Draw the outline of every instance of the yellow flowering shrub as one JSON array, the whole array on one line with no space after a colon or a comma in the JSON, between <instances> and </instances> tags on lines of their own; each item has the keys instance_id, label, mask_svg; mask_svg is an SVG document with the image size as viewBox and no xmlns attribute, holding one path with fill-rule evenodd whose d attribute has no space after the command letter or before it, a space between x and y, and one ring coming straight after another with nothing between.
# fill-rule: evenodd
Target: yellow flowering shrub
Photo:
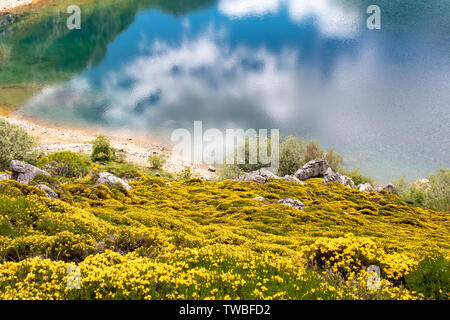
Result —
<instances>
[{"instance_id":1,"label":"yellow flowering shrub","mask_svg":"<svg viewBox=\"0 0 450 320\"><path fill-rule=\"evenodd\" d=\"M438 252L450 258L448 213L426 210L408 205L395 195L387 192L364 193L336 184L323 185L321 179L311 179L304 185L288 181L272 180L265 184L232 181L210 182L198 179L176 180L143 176L131 183L133 190L128 191L116 186L94 185L92 175L82 179L65 179L60 187L71 196L63 200L47 199L41 189L7 180L0 181L0 299L419 299L424 297L405 289L404 277L418 262L423 255ZM368 289L366 269L371 265L379 266L383 276L378 290ZM304 212L278 202L282 198L299 199L305 204ZM66 283L72 281L71 268L80 268L79 290ZM96 174L101 168L94 164ZM253 199L262 196L264 201Z\"/></svg>"}]
</instances>

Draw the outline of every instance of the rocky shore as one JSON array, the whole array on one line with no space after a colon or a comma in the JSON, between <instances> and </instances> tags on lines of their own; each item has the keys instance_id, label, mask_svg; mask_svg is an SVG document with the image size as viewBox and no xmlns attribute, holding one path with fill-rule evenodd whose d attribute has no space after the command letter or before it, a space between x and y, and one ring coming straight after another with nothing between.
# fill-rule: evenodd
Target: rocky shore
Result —
<instances>
[{"instance_id":1,"label":"rocky shore","mask_svg":"<svg viewBox=\"0 0 450 320\"><path fill-rule=\"evenodd\" d=\"M123 150L126 157L126 161L137 165L146 166L149 155L163 155L166 159L166 163L163 169L166 172L172 174L178 174L183 172L186 166L190 167L193 175L204 179L211 180L215 178L215 174L206 168L188 163L180 160L173 157L168 147L161 144L137 139L121 133L115 133L107 132L90 128L69 128L39 123L31 120L15 116L0 116L0 118L4 119L24 129L38 141L38 150L46 154L63 151L71 151L77 153L91 154L92 150L92 146L91 142L100 134L107 136L111 142L111 146L118 150Z\"/></svg>"}]
</instances>

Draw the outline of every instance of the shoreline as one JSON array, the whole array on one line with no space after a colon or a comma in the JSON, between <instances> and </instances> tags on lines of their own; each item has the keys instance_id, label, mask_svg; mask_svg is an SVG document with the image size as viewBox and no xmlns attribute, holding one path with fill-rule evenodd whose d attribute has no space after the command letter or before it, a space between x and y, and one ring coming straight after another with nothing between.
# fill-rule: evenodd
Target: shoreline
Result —
<instances>
[{"instance_id":1,"label":"shoreline","mask_svg":"<svg viewBox=\"0 0 450 320\"><path fill-rule=\"evenodd\" d=\"M21 10L26 9L35 5L37 5L43 2L51 2L48 0L3 0L1 4L0 5L0 13L6 13L13 12L17 10Z\"/></svg>"},{"instance_id":2,"label":"shoreline","mask_svg":"<svg viewBox=\"0 0 450 320\"><path fill-rule=\"evenodd\" d=\"M126 156L126 161L133 164L143 166L148 165L147 160L150 155L155 154L166 156L166 163L162 170L170 174L178 174L183 172L186 165L191 168L193 176L211 180L215 179L216 175L205 167L187 163L178 159L172 155L168 146L147 135L147 139L137 138L127 130L121 130L113 132L110 130L85 126L73 126L61 125L39 120L27 118L16 114L10 114L6 116L0 114L0 119L4 119L10 123L17 125L28 132L28 133L37 140L38 145L37 150L47 154L63 151L71 151L77 153L91 154L92 148L91 142L99 135L104 135L110 139L111 146L119 150L123 150Z\"/></svg>"}]
</instances>

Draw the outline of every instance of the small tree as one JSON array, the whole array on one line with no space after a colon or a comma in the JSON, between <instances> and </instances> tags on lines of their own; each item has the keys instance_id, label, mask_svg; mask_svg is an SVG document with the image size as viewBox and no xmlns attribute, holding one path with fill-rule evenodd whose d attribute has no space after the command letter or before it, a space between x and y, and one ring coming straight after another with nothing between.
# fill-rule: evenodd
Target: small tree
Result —
<instances>
[{"instance_id":1,"label":"small tree","mask_svg":"<svg viewBox=\"0 0 450 320\"><path fill-rule=\"evenodd\" d=\"M163 156L159 155L153 155L149 157L148 161L149 163L151 168L154 169L161 170L165 164L166 163L166 159Z\"/></svg>"},{"instance_id":2,"label":"small tree","mask_svg":"<svg viewBox=\"0 0 450 320\"><path fill-rule=\"evenodd\" d=\"M278 175L281 176L290 175L296 172L300 168L302 167L303 163L305 143L302 139L291 136L288 136L281 145L280 150L279 168Z\"/></svg>"},{"instance_id":3,"label":"small tree","mask_svg":"<svg viewBox=\"0 0 450 320\"><path fill-rule=\"evenodd\" d=\"M36 145L35 140L23 129L16 125L10 123L0 118L0 170L8 169L11 160L18 160L34 164L36 162L38 155L33 150Z\"/></svg>"},{"instance_id":4,"label":"small tree","mask_svg":"<svg viewBox=\"0 0 450 320\"><path fill-rule=\"evenodd\" d=\"M105 136L101 135L99 135L93 142L93 147L91 157L92 161L96 162L99 161L111 161L115 159L115 155L116 151L115 149L111 147L109 140Z\"/></svg>"},{"instance_id":5,"label":"small tree","mask_svg":"<svg viewBox=\"0 0 450 320\"><path fill-rule=\"evenodd\" d=\"M323 149L319 146L319 141L317 140L315 141L311 141L305 146L304 155L304 163L306 163L310 161L315 160L323 159L324 157L324 153Z\"/></svg>"},{"instance_id":6,"label":"small tree","mask_svg":"<svg viewBox=\"0 0 450 320\"><path fill-rule=\"evenodd\" d=\"M337 153L334 149L330 149L325 155L325 161L326 159L328 163L332 170L337 171L341 168L341 165L343 161L343 156Z\"/></svg>"}]
</instances>

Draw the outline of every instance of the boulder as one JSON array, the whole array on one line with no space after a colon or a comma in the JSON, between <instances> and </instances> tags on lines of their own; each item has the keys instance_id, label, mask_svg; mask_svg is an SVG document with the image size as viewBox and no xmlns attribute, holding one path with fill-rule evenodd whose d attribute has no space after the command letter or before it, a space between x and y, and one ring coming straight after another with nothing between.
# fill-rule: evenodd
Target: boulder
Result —
<instances>
[{"instance_id":1,"label":"boulder","mask_svg":"<svg viewBox=\"0 0 450 320\"><path fill-rule=\"evenodd\" d=\"M10 163L10 169L12 172L12 176L11 174L12 179L18 181L18 182L23 184L27 184L37 175L41 175L50 176L50 174L29 164L27 164L17 160L12 160Z\"/></svg>"},{"instance_id":2,"label":"boulder","mask_svg":"<svg viewBox=\"0 0 450 320\"><path fill-rule=\"evenodd\" d=\"M323 183L328 183L334 181L338 182L345 186L350 187L350 188L354 186L354 183L352 179L337 172L334 172L330 169L332 168L328 168L325 174L323 179Z\"/></svg>"},{"instance_id":3,"label":"boulder","mask_svg":"<svg viewBox=\"0 0 450 320\"><path fill-rule=\"evenodd\" d=\"M300 180L307 180L313 178L324 176L327 171L329 168L328 162L325 160L312 160L304 165L304 166L295 173L294 176Z\"/></svg>"},{"instance_id":4,"label":"boulder","mask_svg":"<svg viewBox=\"0 0 450 320\"><path fill-rule=\"evenodd\" d=\"M376 192L387 191L387 192L396 193L396 189L394 185L390 183L388 184L383 186L379 186L376 190Z\"/></svg>"},{"instance_id":5,"label":"boulder","mask_svg":"<svg viewBox=\"0 0 450 320\"><path fill-rule=\"evenodd\" d=\"M277 203L286 205L294 208L302 211L305 206L305 204L298 200L293 199L289 198L286 198L279 200Z\"/></svg>"},{"instance_id":6,"label":"boulder","mask_svg":"<svg viewBox=\"0 0 450 320\"><path fill-rule=\"evenodd\" d=\"M103 173L100 173L99 177L96 182L96 184L101 184L105 185L106 184L120 184L127 190L132 190L132 187L122 179L117 177L110 173L106 172L101 172Z\"/></svg>"},{"instance_id":7,"label":"boulder","mask_svg":"<svg viewBox=\"0 0 450 320\"><path fill-rule=\"evenodd\" d=\"M257 170L262 177L267 178L276 179L280 179L280 177L279 177L269 170L268 169L262 168L263 169Z\"/></svg>"},{"instance_id":8,"label":"boulder","mask_svg":"<svg viewBox=\"0 0 450 320\"><path fill-rule=\"evenodd\" d=\"M260 201L264 201L265 200L264 197L260 196L258 197L253 198L253 200Z\"/></svg>"},{"instance_id":9,"label":"boulder","mask_svg":"<svg viewBox=\"0 0 450 320\"><path fill-rule=\"evenodd\" d=\"M365 192L370 193L368 192L373 192L375 191L371 184L369 183L364 183L366 184L361 184L357 186L360 192Z\"/></svg>"},{"instance_id":10,"label":"boulder","mask_svg":"<svg viewBox=\"0 0 450 320\"><path fill-rule=\"evenodd\" d=\"M0 181L5 180L11 180L12 178L13 177L9 174L5 174L7 173L3 174L0 174Z\"/></svg>"},{"instance_id":11,"label":"boulder","mask_svg":"<svg viewBox=\"0 0 450 320\"><path fill-rule=\"evenodd\" d=\"M37 184L36 187L46 192L47 197L50 198L55 199L59 199L59 197L57 193L49 187L43 184Z\"/></svg>"},{"instance_id":12,"label":"boulder","mask_svg":"<svg viewBox=\"0 0 450 320\"><path fill-rule=\"evenodd\" d=\"M262 169L247 173L245 173L234 180L238 181L250 181L263 184L267 182L267 178L277 179L281 179L280 178L267 169Z\"/></svg>"},{"instance_id":13,"label":"boulder","mask_svg":"<svg viewBox=\"0 0 450 320\"><path fill-rule=\"evenodd\" d=\"M286 181L293 181L298 183L302 185L303 185L307 184L305 183L294 176L289 175L285 175L283 179Z\"/></svg>"}]
</instances>

